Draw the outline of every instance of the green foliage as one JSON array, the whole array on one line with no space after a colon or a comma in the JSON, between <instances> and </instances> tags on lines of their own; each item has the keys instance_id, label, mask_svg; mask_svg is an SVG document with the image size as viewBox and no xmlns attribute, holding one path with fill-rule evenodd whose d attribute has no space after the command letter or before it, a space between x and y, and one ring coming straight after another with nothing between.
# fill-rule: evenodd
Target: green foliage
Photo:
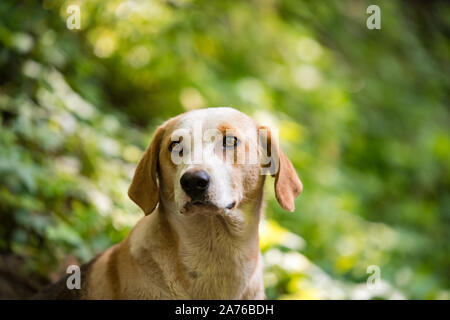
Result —
<instances>
[{"instance_id":1,"label":"green foliage","mask_svg":"<svg viewBox=\"0 0 450 320\"><path fill-rule=\"evenodd\" d=\"M268 298L450 298L450 146L448 102L450 45L443 29L448 28L449 6L437 0L429 3L390 1L305 1L285 0L221 1L191 0L161 1L8 1L0 1L0 250L28 257L28 271L49 275L62 269L69 256L82 262L124 238L142 213L125 195L133 170L156 125L169 117L193 108L212 106L233 106L280 130L281 143L297 169L305 187L294 213L284 212L275 201L271 185L267 185L268 205L260 239L266 265L265 280ZM365 26L367 5L375 3L381 7L382 30L368 30ZM81 31L66 29L67 5L81 5ZM383 284L377 292L366 289L367 266L379 265Z\"/></svg>"}]
</instances>

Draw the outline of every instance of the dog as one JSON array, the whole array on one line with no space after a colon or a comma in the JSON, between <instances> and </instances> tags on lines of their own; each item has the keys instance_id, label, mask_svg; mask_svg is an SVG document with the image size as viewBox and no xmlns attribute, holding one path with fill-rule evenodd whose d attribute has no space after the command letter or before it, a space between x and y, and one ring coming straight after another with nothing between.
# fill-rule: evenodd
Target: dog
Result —
<instances>
[{"instance_id":1,"label":"dog","mask_svg":"<svg viewBox=\"0 0 450 320\"><path fill-rule=\"evenodd\" d=\"M192 110L170 119L157 128L152 140L138 164L128 192L129 197L141 208L145 215L134 227L127 238L99 255L81 268L81 289L68 290L65 277L36 295L35 299L265 299L262 259L259 247L258 228L263 212L263 187L267 173L275 177L274 184L276 199L285 210L294 211L294 201L301 192L303 187L292 164L282 151L270 130L243 113L232 108L221 107ZM244 161L238 161L238 154L245 154Z\"/></svg>"}]
</instances>

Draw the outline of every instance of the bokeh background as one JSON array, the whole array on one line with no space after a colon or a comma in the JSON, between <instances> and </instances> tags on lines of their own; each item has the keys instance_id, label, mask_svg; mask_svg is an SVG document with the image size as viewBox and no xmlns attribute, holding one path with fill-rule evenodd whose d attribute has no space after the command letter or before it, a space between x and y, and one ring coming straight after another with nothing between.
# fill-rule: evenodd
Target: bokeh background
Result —
<instances>
[{"instance_id":1,"label":"bokeh background","mask_svg":"<svg viewBox=\"0 0 450 320\"><path fill-rule=\"evenodd\" d=\"M274 200L271 180L267 185L267 216L261 227L261 247L264 256L266 293L269 299L450 299L450 161L449 108L450 6L444 1L327 1L273 0L227 1L153 0L25 1L1 0L0 13L0 297L25 298L62 274L69 263L82 263L123 238L143 214L126 196L132 173L155 128L161 122L184 111L209 106L232 106L279 130L282 146L293 162L305 186L294 213L284 212ZM381 7L381 30L366 29L367 7L372 3ZM66 25L68 5L81 6L81 30L69 30ZM374 290L366 286L372 264L380 268L382 280Z\"/></svg>"}]
</instances>

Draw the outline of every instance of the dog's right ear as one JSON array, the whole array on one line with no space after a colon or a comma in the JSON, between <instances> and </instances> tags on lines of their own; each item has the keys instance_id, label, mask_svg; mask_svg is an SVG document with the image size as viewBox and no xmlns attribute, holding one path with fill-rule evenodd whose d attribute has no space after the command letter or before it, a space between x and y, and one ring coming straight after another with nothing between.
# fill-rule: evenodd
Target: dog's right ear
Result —
<instances>
[{"instance_id":1,"label":"dog's right ear","mask_svg":"<svg viewBox=\"0 0 450 320\"><path fill-rule=\"evenodd\" d=\"M159 199L159 190L157 178L157 169L160 146L164 131L164 127L160 126L156 131L151 142L137 166L130 186L128 191L128 195L144 212L146 216L154 210L158 203Z\"/></svg>"}]
</instances>

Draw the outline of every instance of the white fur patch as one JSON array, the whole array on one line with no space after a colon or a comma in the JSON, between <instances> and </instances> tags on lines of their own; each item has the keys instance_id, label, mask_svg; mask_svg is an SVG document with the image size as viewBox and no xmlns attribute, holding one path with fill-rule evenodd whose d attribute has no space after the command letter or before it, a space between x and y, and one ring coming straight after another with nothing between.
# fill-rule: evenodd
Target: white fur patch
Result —
<instances>
[{"instance_id":1,"label":"white fur patch","mask_svg":"<svg viewBox=\"0 0 450 320\"><path fill-rule=\"evenodd\" d=\"M211 179L208 195L209 200L219 208L224 208L234 202L238 201L241 195L234 191L232 187L233 171L231 165L223 160L217 153L217 141L210 139L213 134L224 121L234 118L241 113L233 109L229 108L213 108L196 110L188 113L179 121L174 130L177 132L189 132L191 137L183 142L183 157L188 160L178 165L174 183L174 193L177 210L180 211L189 199L181 187L180 180L183 174L190 170L197 169L206 171L210 175Z\"/></svg>"}]
</instances>

